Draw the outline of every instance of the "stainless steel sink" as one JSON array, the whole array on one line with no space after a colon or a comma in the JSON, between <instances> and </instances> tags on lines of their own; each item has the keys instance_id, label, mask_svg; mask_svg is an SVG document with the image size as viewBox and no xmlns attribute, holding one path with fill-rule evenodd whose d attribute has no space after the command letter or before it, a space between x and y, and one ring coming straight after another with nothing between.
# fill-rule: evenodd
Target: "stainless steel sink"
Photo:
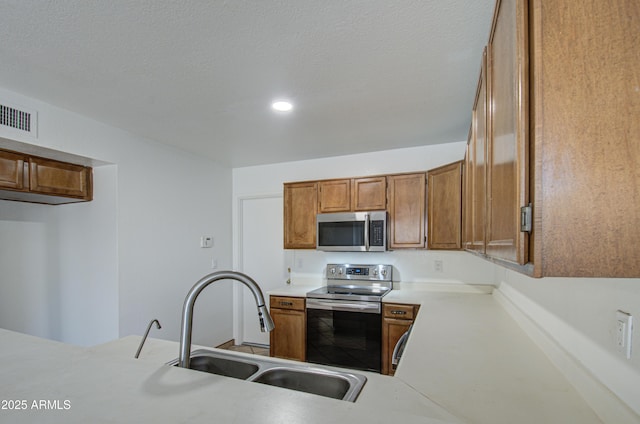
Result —
<instances>
[{"instance_id":1,"label":"stainless steel sink","mask_svg":"<svg viewBox=\"0 0 640 424\"><path fill-rule=\"evenodd\" d=\"M211 351L202 349L191 352L190 369L241 379L282 388L294 390L342 400L354 402L366 382L366 377L360 374L327 369L316 366L307 366L302 364L291 364L279 362L262 357L250 358L229 352ZM179 359L168 362L168 365L178 365Z\"/></svg>"},{"instance_id":2,"label":"stainless steel sink","mask_svg":"<svg viewBox=\"0 0 640 424\"><path fill-rule=\"evenodd\" d=\"M257 373L260 367L257 363L245 359L237 355L227 354L221 352L217 352L205 350L192 351L189 368L195 370L245 380ZM168 365L178 366L178 359L168 363Z\"/></svg>"},{"instance_id":3,"label":"stainless steel sink","mask_svg":"<svg viewBox=\"0 0 640 424\"><path fill-rule=\"evenodd\" d=\"M359 380L355 375L346 373L332 372L327 370L314 368L302 369L295 369L283 367L279 367L266 370L251 380L252 381L273 386L300 391L342 400L354 401L361 388L358 388Z\"/></svg>"}]
</instances>

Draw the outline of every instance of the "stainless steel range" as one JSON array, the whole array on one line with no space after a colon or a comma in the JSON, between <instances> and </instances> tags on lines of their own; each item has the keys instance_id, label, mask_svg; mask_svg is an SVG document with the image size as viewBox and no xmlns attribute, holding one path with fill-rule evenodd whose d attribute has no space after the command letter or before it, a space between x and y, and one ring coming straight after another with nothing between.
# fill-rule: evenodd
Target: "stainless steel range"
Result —
<instances>
[{"instance_id":1,"label":"stainless steel range","mask_svg":"<svg viewBox=\"0 0 640 424\"><path fill-rule=\"evenodd\" d=\"M329 264L326 268L327 286L307 293L306 305L307 309L307 361L317 363L380 372L381 366L381 300L392 288L392 265Z\"/></svg>"}]
</instances>

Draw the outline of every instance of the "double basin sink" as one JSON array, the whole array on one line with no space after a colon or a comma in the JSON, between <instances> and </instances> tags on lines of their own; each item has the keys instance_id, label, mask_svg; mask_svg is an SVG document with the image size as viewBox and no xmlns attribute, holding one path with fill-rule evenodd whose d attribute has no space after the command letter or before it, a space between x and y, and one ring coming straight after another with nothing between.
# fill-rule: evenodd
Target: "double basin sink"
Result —
<instances>
[{"instance_id":1,"label":"double basin sink","mask_svg":"<svg viewBox=\"0 0 640 424\"><path fill-rule=\"evenodd\" d=\"M362 375L353 373L336 371L318 367L277 362L261 357L251 358L231 353L201 349L192 352L189 368L195 370L264 384L323 396L348 401L354 402L366 381L366 377ZM178 359L168 362L168 365L178 365Z\"/></svg>"}]
</instances>

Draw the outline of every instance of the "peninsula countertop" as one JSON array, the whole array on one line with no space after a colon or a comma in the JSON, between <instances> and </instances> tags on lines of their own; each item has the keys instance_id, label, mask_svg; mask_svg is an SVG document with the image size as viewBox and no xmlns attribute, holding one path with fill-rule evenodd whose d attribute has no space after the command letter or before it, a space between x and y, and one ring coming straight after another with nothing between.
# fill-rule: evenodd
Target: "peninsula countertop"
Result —
<instances>
[{"instance_id":1,"label":"peninsula countertop","mask_svg":"<svg viewBox=\"0 0 640 424\"><path fill-rule=\"evenodd\" d=\"M470 294L465 290L445 291L406 286L385 296L385 302L413 303L422 305L395 378L366 372L368 380L358 400L353 403L165 365L178 355L178 343L149 338L138 360L133 359L140 337L132 336L90 348L76 347L0 329L0 382L0 401L27 401L24 409L0 409L0 422L58 422L62 423L111 422L171 422L296 423L387 422L394 420L409 423L598 423L598 417L541 351L517 325L490 293L482 290ZM270 294L305 296L306 288L287 286ZM39 400L45 400L45 408L37 408Z\"/></svg>"},{"instance_id":2,"label":"peninsula countertop","mask_svg":"<svg viewBox=\"0 0 640 424\"><path fill-rule=\"evenodd\" d=\"M383 303L400 303L421 305L395 376L427 398L443 407L460 419L473 423L511 423L526 424L579 422L584 423L600 423L600 419L562 374L492 295L494 286L442 283L394 283L394 289L383 298ZM269 291L270 295L305 296L306 291L313 289L311 284L296 286L292 285Z\"/></svg>"}]
</instances>

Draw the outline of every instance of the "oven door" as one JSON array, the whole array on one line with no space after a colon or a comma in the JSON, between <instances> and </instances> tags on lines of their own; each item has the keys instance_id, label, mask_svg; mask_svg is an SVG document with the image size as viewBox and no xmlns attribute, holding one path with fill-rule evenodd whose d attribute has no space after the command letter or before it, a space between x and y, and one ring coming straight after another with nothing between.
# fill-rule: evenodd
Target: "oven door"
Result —
<instances>
[{"instance_id":1,"label":"oven door","mask_svg":"<svg viewBox=\"0 0 640 424\"><path fill-rule=\"evenodd\" d=\"M307 299L307 333L306 358L308 362L376 372L381 372L381 323L380 304L376 302L356 302Z\"/></svg>"}]
</instances>

